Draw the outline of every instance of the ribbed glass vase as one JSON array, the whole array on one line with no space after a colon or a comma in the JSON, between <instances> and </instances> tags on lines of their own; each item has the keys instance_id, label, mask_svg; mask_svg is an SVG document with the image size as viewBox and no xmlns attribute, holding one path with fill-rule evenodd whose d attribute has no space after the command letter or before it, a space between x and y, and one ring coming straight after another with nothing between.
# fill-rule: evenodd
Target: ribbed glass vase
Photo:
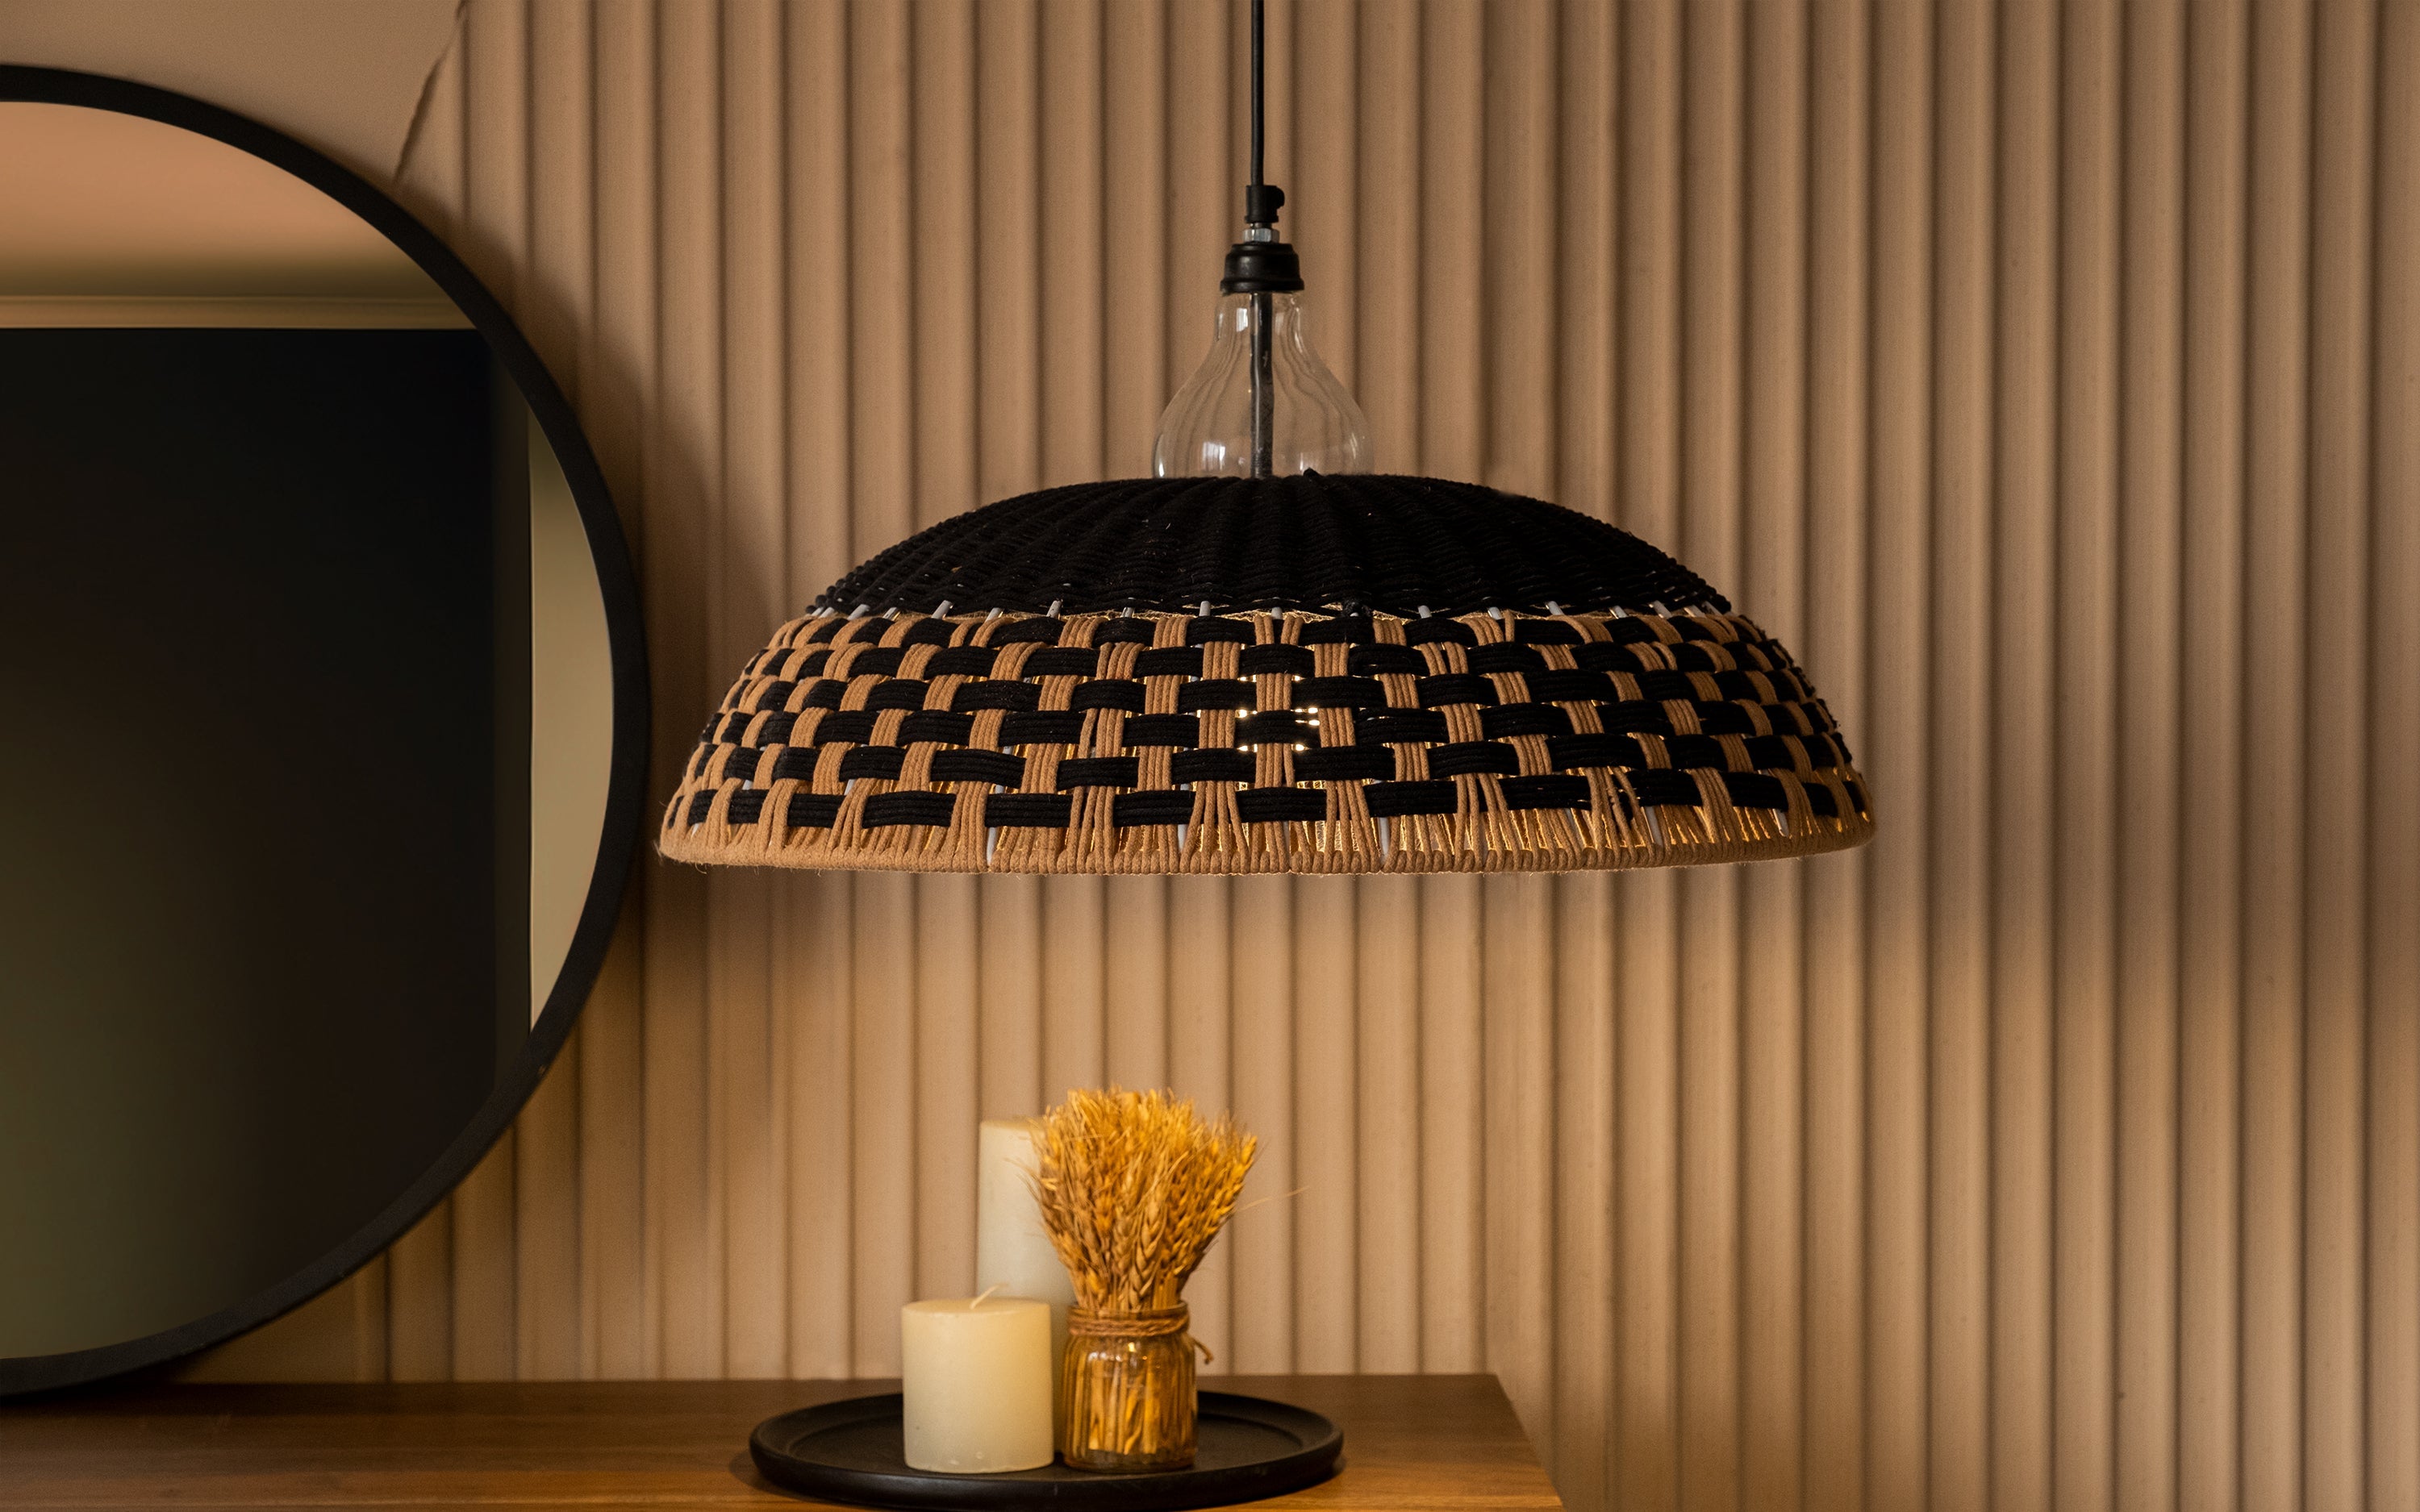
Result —
<instances>
[{"instance_id":1,"label":"ribbed glass vase","mask_svg":"<svg viewBox=\"0 0 2420 1512\"><path fill-rule=\"evenodd\" d=\"M1063 1370L1066 1416L1061 1448L1066 1463L1080 1470L1131 1472L1185 1468L1194 1461L1197 1445L1196 1369L1187 1306L1180 1303L1174 1307L1132 1313L1107 1313L1071 1307Z\"/></svg>"}]
</instances>

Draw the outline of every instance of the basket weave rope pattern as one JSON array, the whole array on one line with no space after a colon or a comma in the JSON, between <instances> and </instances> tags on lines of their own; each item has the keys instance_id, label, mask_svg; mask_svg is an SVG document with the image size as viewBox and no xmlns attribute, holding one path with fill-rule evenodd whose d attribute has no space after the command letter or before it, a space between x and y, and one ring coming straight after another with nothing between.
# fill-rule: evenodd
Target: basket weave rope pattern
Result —
<instances>
[{"instance_id":1,"label":"basket weave rope pattern","mask_svg":"<svg viewBox=\"0 0 2420 1512\"><path fill-rule=\"evenodd\" d=\"M1326 872L1560 870L1685 864L1803 855L1857 844L1871 831L1866 795L1830 717L1782 651L1743 617L1719 613L1348 619L1261 611L1239 616L811 616L785 625L731 688L669 805L660 848L673 860L809 868L1072 872Z\"/></svg>"},{"instance_id":2,"label":"basket weave rope pattern","mask_svg":"<svg viewBox=\"0 0 2420 1512\"><path fill-rule=\"evenodd\" d=\"M1577 511L1476 485L1423 477L1306 475L1265 479L1229 477L1121 481L1063 486L1014 497L946 520L877 554L832 585L817 607L937 611L945 602L965 609L1196 612L1205 601L1218 612L1254 609L1455 615L1484 609L1539 611L1730 605L1685 566L1635 536Z\"/></svg>"},{"instance_id":3,"label":"basket weave rope pattern","mask_svg":"<svg viewBox=\"0 0 2420 1512\"><path fill-rule=\"evenodd\" d=\"M1084 873L1563 871L1693 864L1805 855L1859 844L1872 832L1866 792L1828 712L1782 649L1669 556L1598 520L1544 502L1438 479L1305 477L1095 484L1018 497L948 520L866 562L750 660L707 728L666 811L659 846L675 861L803 868Z\"/></svg>"}]
</instances>

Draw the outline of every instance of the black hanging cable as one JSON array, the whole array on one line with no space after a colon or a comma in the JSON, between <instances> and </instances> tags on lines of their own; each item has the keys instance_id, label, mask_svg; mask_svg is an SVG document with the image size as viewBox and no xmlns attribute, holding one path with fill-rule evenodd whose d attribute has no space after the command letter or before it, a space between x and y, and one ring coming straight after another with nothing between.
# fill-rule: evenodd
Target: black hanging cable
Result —
<instances>
[{"instance_id":1,"label":"black hanging cable","mask_svg":"<svg viewBox=\"0 0 2420 1512\"><path fill-rule=\"evenodd\" d=\"M1249 176L1246 197L1247 239L1274 240L1274 222L1281 196L1268 196L1264 179L1264 0L1250 0ZM1266 478L1274 474L1274 395L1272 334L1270 329L1272 296L1265 288L1249 294L1251 370L1252 477Z\"/></svg>"},{"instance_id":2,"label":"black hanging cable","mask_svg":"<svg viewBox=\"0 0 2420 1512\"><path fill-rule=\"evenodd\" d=\"M1249 191L1264 189L1264 0L1251 0L1249 22L1250 69L1249 87ZM1251 222L1259 208L1255 196L1248 193L1247 218Z\"/></svg>"},{"instance_id":3,"label":"black hanging cable","mask_svg":"<svg viewBox=\"0 0 2420 1512\"><path fill-rule=\"evenodd\" d=\"M1222 293L1249 295L1252 449L1251 476L1266 478L1275 474L1274 439L1273 295L1303 288L1295 252L1279 238L1277 223L1285 196L1280 189L1264 181L1264 23L1263 0L1251 0L1250 16L1249 176L1245 193L1244 239L1231 247L1220 286Z\"/></svg>"}]
</instances>

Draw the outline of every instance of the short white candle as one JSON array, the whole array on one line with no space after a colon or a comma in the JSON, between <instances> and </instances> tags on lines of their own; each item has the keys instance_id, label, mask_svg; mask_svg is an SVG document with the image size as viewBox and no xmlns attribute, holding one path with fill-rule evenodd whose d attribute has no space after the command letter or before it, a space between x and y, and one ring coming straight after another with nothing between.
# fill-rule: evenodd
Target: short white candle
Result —
<instances>
[{"instance_id":1,"label":"short white candle","mask_svg":"<svg viewBox=\"0 0 2420 1512\"><path fill-rule=\"evenodd\" d=\"M1052 1462L1054 1448L1049 1311L1047 1304L1033 1300L985 1296L970 1299L914 1302L902 1312L903 1415L906 1462L913 1469L954 1473L981 1473L1037 1468Z\"/></svg>"},{"instance_id":2,"label":"short white candle","mask_svg":"<svg viewBox=\"0 0 2420 1512\"><path fill-rule=\"evenodd\" d=\"M1050 1304L1053 1381L1066 1340L1067 1309L1075 1301L1072 1283L1051 1244L1030 1182L1039 1164L1034 1143L1039 1120L1032 1119L983 1120L979 1132L978 1226L975 1284L978 1289L997 1288L1002 1294L1039 1300Z\"/></svg>"}]
</instances>

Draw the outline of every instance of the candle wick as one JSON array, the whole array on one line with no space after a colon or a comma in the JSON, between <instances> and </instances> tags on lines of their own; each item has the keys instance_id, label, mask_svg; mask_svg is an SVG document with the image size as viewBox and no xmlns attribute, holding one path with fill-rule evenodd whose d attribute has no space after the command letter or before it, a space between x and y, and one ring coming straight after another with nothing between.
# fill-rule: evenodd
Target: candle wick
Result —
<instances>
[{"instance_id":1,"label":"candle wick","mask_svg":"<svg viewBox=\"0 0 2420 1512\"><path fill-rule=\"evenodd\" d=\"M1007 1283L1001 1282L987 1288L971 1302L970 1311L977 1310L996 1292L1001 1289Z\"/></svg>"}]
</instances>

